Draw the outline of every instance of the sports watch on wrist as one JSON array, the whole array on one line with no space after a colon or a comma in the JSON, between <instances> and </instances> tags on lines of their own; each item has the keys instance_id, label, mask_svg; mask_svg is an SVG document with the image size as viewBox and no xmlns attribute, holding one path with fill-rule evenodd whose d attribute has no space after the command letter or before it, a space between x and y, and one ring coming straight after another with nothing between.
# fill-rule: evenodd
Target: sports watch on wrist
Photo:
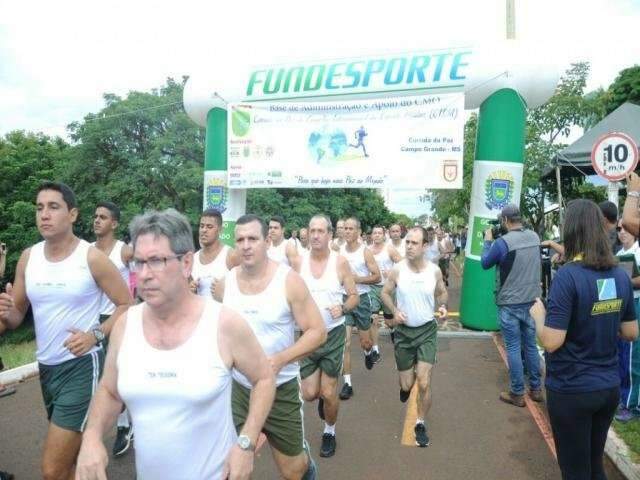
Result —
<instances>
[{"instance_id":1,"label":"sports watch on wrist","mask_svg":"<svg viewBox=\"0 0 640 480\"><path fill-rule=\"evenodd\" d=\"M241 434L243 435L239 435L237 439L237 443L240 449L244 451L248 451L252 452L255 450L255 446L247 435Z\"/></svg>"},{"instance_id":2,"label":"sports watch on wrist","mask_svg":"<svg viewBox=\"0 0 640 480\"><path fill-rule=\"evenodd\" d=\"M105 339L105 335L103 331L99 328L96 328L91 331L96 339L96 343L99 344L103 343Z\"/></svg>"}]
</instances>

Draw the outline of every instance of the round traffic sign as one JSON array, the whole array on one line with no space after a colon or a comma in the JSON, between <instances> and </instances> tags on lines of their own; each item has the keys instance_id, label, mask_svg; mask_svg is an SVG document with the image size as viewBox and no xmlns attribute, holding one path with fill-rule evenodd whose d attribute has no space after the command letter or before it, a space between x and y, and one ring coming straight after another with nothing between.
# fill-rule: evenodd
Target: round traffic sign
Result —
<instances>
[{"instance_id":1,"label":"round traffic sign","mask_svg":"<svg viewBox=\"0 0 640 480\"><path fill-rule=\"evenodd\" d=\"M635 142L629 135L619 132L610 132L600 137L594 145L591 154L591 161L594 169L598 175L612 181L622 180L635 169L638 163L638 148Z\"/></svg>"}]
</instances>

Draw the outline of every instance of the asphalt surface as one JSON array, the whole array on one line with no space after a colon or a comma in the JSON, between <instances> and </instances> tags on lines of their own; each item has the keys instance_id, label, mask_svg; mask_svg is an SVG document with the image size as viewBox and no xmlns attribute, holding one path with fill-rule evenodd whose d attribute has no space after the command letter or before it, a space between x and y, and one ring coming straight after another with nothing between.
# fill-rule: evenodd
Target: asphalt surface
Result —
<instances>
[{"instance_id":1,"label":"asphalt surface","mask_svg":"<svg viewBox=\"0 0 640 480\"><path fill-rule=\"evenodd\" d=\"M401 444L407 405L400 403L392 346L389 337L380 337L382 361L369 372L365 368L357 337L353 336L352 355L354 398L341 402L337 430L337 451L334 457L325 459L318 456L323 425L318 416L315 402L305 404L305 430L312 454L318 465L321 479L392 479L397 478L453 480L528 479L560 479L560 473L555 460L528 409L511 406L498 401L498 393L508 385L508 373L491 338L438 338L438 360L433 373L433 403L427 422L431 445L423 449ZM0 399L0 469L14 473L17 480L30 480L40 478L39 464L47 423L37 378L19 384L17 394ZM134 479L134 453L132 448L124 457L110 460L107 476L111 479ZM275 479L279 477L267 445L256 454L254 479ZM618 480L623 478L608 461L609 480ZM104 442L110 451L115 434L113 430ZM453 285L450 292L453 302L457 303L457 291Z\"/></svg>"}]
</instances>

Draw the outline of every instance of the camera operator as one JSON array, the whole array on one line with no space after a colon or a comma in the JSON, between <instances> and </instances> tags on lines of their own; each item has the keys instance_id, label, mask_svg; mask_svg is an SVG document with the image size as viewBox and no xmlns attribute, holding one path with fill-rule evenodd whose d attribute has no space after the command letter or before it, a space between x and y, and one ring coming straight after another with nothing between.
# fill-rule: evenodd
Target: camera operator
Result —
<instances>
[{"instance_id":1,"label":"camera operator","mask_svg":"<svg viewBox=\"0 0 640 480\"><path fill-rule=\"evenodd\" d=\"M501 236L494 241L494 233L491 228L485 231L481 265L485 270L497 265L496 280L496 301L501 330L507 352L510 380L510 391L500 393L500 400L519 407L525 407L524 395L525 391L523 365L521 351L524 350L524 358L529 376L530 398L538 403L543 400L541 389L540 364L535 338L535 325L529 311L536 298L541 296L541 272L540 241L538 235L533 231L523 227L519 208L512 203L504 207L499 215Z\"/></svg>"}]
</instances>

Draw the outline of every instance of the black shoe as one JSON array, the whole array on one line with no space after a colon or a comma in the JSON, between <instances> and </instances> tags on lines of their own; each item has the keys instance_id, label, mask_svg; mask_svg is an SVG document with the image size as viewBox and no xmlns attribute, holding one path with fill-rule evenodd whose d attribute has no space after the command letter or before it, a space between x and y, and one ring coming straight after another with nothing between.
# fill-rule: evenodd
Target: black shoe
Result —
<instances>
[{"instance_id":1,"label":"black shoe","mask_svg":"<svg viewBox=\"0 0 640 480\"><path fill-rule=\"evenodd\" d=\"M127 452L131 445L133 438L133 431L131 427L118 427L116 439L114 443L113 450L113 455L116 457L122 456L123 454Z\"/></svg>"},{"instance_id":2,"label":"black shoe","mask_svg":"<svg viewBox=\"0 0 640 480\"><path fill-rule=\"evenodd\" d=\"M392 329L390 332L390 337L393 345L394 343L395 345L395 331Z\"/></svg>"},{"instance_id":3,"label":"black shoe","mask_svg":"<svg viewBox=\"0 0 640 480\"><path fill-rule=\"evenodd\" d=\"M320 457L330 457L334 455L336 447L336 442L335 435L328 433L324 433L322 437L322 442L320 452Z\"/></svg>"},{"instance_id":4,"label":"black shoe","mask_svg":"<svg viewBox=\"0 0 640 480\"><path fill-rule=\"evenodd\" d=\"M340 393L338 397L342 400L346 400L352 397L353 395L353 390L352 386L347 383L344 383Z\"/></svg>"},{"instance_id":5,"label":"black shoe","mask_svg":"<svg viewBox=\"0 0 640 480\"><path fill-rule=\"evenodd\" d=\"M366 353L365 356L365 367L369 370L371 370L372 369L374 365L373 356L373 352L372 352L367 355Z\"/></svg>"},{"instance_id":6,"label":"black shoe","mask_svg":"<svg viewBox=\"0 0 640 480\"><path fill-rule=\"evenodd\" d=\"M374 350L373 350L371 354L373 363L376 364L381 360L381 356L379 352Z\"/></svg>"},{"instance_id":7,"label":"black shoe","mask_svg":"<svg viewBox=\"0 0 640 480\"><path fill-rule=\"evenodd\" d=\"M417 423L414 429L416 441L416 445L420 447L427 447L430 443L427 434L425 425L421 423Z\"/></svg>"},{"instance_id":8,"label":"black shoe","mask_svg":"<svg viewBox=\"0 0 640 480\"><path fill-rule=\"evenodd\" d=\"M402 389L400 389L400 401L403 403L407 403L405 402L409 399L411 391L405 391Z\"/></svg>"},{"instance_id":9,"label":"black shoe","mask_svg":"<svg viewBox=\"0 0 640 480\"><path fill-rule=\"evenodd\" d=\"M14 475L5 471L0 471L0 480L14 480ZM335 444L335 439L334 441L334 446ZM324 441L323 444L324 446ZM335 450L335 445L334 448Z\"/></svg>"},{"instance_id":10,"label":"black shoe","mask_svg":"<svg viewBox=\"0 0 640 480\"><path fill-rule=\"evenodd\" d=\"M322 397L319 397L318 402L318 414L321 420L325 420L324 409L324 401Z\"/></svg>"}]
</instances>

